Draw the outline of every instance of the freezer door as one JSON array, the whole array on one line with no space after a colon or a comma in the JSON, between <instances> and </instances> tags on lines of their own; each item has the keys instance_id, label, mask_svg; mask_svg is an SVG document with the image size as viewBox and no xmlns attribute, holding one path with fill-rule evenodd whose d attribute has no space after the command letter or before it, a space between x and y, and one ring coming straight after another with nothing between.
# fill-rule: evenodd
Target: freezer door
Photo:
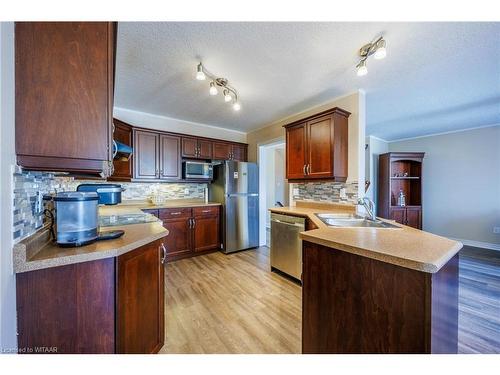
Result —
<instances>
[{"instance_id":1,"label":"freezer door","mask_svg":"<svg viewBox=\"0 0 500 375\"><path fill-rule=\"evenodd\" d=\"M259 199L258 194L232 194L226 196L224 222L225 228L225 238L223 251L227 253L259 246Z\"/></svg>"},{"instance_id":2,"label":"freezer door","mask_svg":"<svg viewBox=\"0 0 500 375\"><path fill-rule=\"evenodd\" d=\"M245 193L253 194L258 193L259 180L258 173L258 168L257 164L253 163L230 161L226 161L225 175L226 183L226 194Z\"/></svg>"}]
</instances>

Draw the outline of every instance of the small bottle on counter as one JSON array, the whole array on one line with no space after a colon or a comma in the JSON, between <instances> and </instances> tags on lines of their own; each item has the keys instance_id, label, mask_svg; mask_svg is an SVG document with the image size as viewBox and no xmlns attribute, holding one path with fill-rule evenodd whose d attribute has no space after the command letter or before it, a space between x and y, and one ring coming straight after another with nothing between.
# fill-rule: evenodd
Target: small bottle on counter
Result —
<instances>
[{"instance_id":1,"label":"small bottle on counter","mask_svg":"<svg viewBox=\"0 0 500 375\"><path fill-rule=\"evenodd\" d=\"M398 206L406 206L406 202L405 202L406 200L404 192L401 190L400 190L398 198Z\"/></svg>"}]
</instances>

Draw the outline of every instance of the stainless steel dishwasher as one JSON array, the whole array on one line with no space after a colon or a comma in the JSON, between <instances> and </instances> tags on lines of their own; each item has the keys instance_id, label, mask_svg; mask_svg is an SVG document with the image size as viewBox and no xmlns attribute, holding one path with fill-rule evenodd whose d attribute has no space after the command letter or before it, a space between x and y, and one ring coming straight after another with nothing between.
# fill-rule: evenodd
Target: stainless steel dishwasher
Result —
<instances>
[{"instance_id":1,"label":"stainless steel dishwasher","mask_svg":"<svg viewBox=\"0 0 500 375\"><path fill-rule=\"evenodd\" d=\"M278 270L301 281L302 269L302 241L299 237L299 232L305 231L305 219L300 217L271 213L271 242L270 246L271 264L271 270Z\"/></svg>"}]
</instances>

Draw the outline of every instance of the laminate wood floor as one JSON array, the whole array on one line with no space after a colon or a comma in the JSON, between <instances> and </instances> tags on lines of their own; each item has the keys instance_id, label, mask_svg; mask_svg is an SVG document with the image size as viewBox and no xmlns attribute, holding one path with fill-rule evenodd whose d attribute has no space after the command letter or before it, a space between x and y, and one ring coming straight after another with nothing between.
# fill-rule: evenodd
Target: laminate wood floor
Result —
<instances>
[{"instance_id":1,"label":"laminate wood floor","mask_svg":"<svg viewBox=\"0 0 500 375\"><path fill-rule=\"evenodd\" d=\"M269 250L266 246L256 249L226 255L219 252L169 263L166 267L166 313L165 326L166 330L165 345L159 353L301 353L301 286L269 271Z\"/></svg>"},{"instance_id":2,"label":"laminate wood floor","mask_svg":"<svg viewBox=\"0 0 500 375\"><path fill-rule=\"evenodd\" d=\"M500 252L463 246L465 247L460 251L459 264L459 349L459 353L500 353Z\"/></svg>"},{"instance_id":3,"label":"laminate wood floor","mask_svg":"<svg viewBox=\"0 0 500 375\"><path fill-rule=\"evenodd\" d=\"M257 249L226 255L218 252L199 257L182 260L166 264L166 330L165 345L159 353L301 353L301 289L299 285L269 271L269 248L262 247ZM500 252L464 247L460 254L459 279L459 353L500 353Z\"/></svg>"}]
</instances>

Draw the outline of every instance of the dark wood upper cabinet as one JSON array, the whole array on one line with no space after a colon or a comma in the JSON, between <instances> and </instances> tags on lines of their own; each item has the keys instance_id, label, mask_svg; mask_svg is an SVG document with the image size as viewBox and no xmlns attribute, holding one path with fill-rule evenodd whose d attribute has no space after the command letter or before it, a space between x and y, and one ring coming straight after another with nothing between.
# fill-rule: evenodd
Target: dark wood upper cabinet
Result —
<instances>
[{"instance_id":1,"label":"dark wood upper cabinet","mask_svg":"<svg viewBox=\"0 0 500 375\"><path fill-rule=\"evenodd\" d=\"M160 144L160 171L159 173L160 179L169 179L178 180L182 178L182 163L180 155L181 143L181 138L178 136L169 135L165 134L160 134L159 138Z\"/></svg>"},{"instance_id":2,"label":"dark wood upper cabinet","mask_svg":"<svg viewBox=\"0 0 500 375\"><path fill-rule=\"evenodd\" d=\"M306 131L307 127L305 122L286 128L286 175L288 179L301 179L305 177L306 169L306 143L307 135Z\"/></svg>"},{"instance_id":3,"label":"dark wood upper cabinet","mask_svg":"<svg viewBox=\"0 0 500 375\"><path fill-rule=\"evenodd\" d=\"M378 180L377 215L384 218L395 220L399 223L421 229L422 225L422 173L423 159L425 154L421 152L392 152L379 155ZM398 198L401 193L405 196L405 206L399 206Z\"/></svg>"},{"instance_id":4,"label":"dark wood upper cabinet","mask_svg":"<svg viewBox=\"0 0 500 375\"><path fill-rule=\"evenodd\" d=\"M245 145L237 144L233 144L232 147L232 160L239 161L247 161L247 146Z\"/></svg>"},{"instance_id":5,"label":"dark wood upper cabinet","mask_svg":"<svg viewBox=\"0 0 500 375\"><path fill-rule=\"evenodd\" d=\"M164 344L164 267L161 260L163 256L159 240L120 256L117 259L117 310L116 351L123 354L136 353L157 353Z\"/></svg>"},{"instance_id":6,"label":"dark wood upper cabinet","mask_svg":"<svg viewBox=\"0 0 500 375\"><path fill-rule=\"evenodd\" d=\"M113 161L114 168L113 175L109 178L110 180L125 181L129 181L132 177L133 155L127 160L115 159ZM117 119L113 119L114 130L113 135L113 139L126 145L133 147L133 141L132 126L121 121Z\"/></svg>"},{"instance_id":7,"label":"dark wood upper cabinet","mask_svg":"<svg viewBox=\"0 0 500 375\"><path fill-rule=\"evenodd\" d=\"M212 159L212 142L208 140L195 138L196 137L182 137L182 157L188 158L203 159Z\"/></svg>"},{"instance_id":8,"label":"dark wood upper cabinet","mask_svg":"<svg viewBox=\"0 0 500 375\"><path fill-rule=\"evenodd\" d=\"M348 122L349 112L336 107L332 109L285 126L286 132L286 171L287 179L292 180L330 179L343 182L347 180L348 164Z\"/></svg>"},{"instance_id":9,"label":"dark wood upper cabinet","mask_svg":"<svg viewBox=\"0 0 500 375\"><path fill-rule=\"evenodd\" d=\"M230 158L231 150L231 146L229 143L219 142L213 142L213 158L217 160L229 160Z\"/></svg>"},{"instance_id":10,"label":"dark wood upper cabinet","mask_svg":"<svg viewBox=\"0 0 500 375\"><path fill-rule=\"evenodd\" d=\"M16 150L18 164L24 168L38 170L47 170L109 175L112 169L112 149L111 145L113 96L115 33L116 23L104 22L17 22L15 26L15 88Z\"/></svg>"},{"instance_id":11,"label":"dark wood upper cabinet","mask_svg":"<svg viewBox=\"0 0 500 375\"><path fill-rule=\"evenodd\" d=\"M134 129L134 178L139 179L158 179L159 173L159 135L158 133Z\"/></svg>"},{"instance_id":12,"label":"dark wood upper cabinet","mask_svg":"<svg viewBox=\"0 0 500 375\"><path fill-rule=\"evenodd\" d=\"M213 141L213 159L218 160L226 160L247 161L247 145L245 144L234 143L219 141L220 142Z\"/></svg>"}]
</instances>

